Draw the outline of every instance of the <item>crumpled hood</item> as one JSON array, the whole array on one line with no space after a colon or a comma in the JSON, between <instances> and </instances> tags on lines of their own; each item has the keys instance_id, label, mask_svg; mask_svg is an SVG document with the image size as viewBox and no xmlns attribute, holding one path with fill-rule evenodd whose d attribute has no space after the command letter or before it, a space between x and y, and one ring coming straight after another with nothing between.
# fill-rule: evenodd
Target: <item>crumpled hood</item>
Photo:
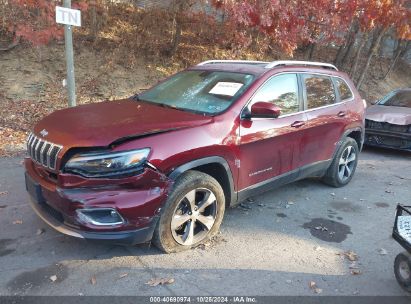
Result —
<instances>
[{"instance_id":1,"label":"crumpled hood","mask_svg":"<svg viewBox=\"0 0 411 304\"><path fill-rule=\"evenodd\" d=\"M392 124L401 125L407 125L411 124L411 108L405 107L384 106L382 105L373 105L368 108L366 112L366 119L379 122L387 122Z\"/></svg>"},{"instance_id":2,"label":"crumpled hood","mask_svg":"<svg viewBox=\"0 0 411 304\"><path fill-rule=\"evenodd\" d=\"M211 121L212 117L205 116L150 104L126 99L127 100L112 101L83 105L77 107L60 110L49 115L44 118L35 126L34 131L35 135L53 143L62 145L66 149L74 147L106 146L122 138L133 137L170 131L178 129L197 126ZM40 132L44 130L49 134L43 137Z\"/></svg>"}]
</instances>

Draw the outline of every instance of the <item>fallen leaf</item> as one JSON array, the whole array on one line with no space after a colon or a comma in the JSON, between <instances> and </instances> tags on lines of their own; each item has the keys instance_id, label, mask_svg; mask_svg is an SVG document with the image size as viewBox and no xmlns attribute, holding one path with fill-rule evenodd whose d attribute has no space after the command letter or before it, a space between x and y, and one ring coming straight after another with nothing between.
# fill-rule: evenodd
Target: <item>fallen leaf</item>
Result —
<instances>
[{"instance_id":1,"label":"fallen leaf","mask_svg":"<svg viewBox=\"0 0 411 304\"><path fill-rule=\"evenodd\" d=\"M90 278L90 282L92 285L96 285L97 282L95 276L93 276Z\"/></svg>"},{"instance_id":2,"label":"fallen leaf","mask_svg":"<svg viewBox=\"0 0 411 304\"><path fill-rule=\"evenodd\" d=\"M128 276L128 273L122 273L124 274L120 274L118 278L120 279L125 277Z\"/></svg>"},{"instance_id":3,"label":"fallen leaf","mask_svg":"<svg viewBox=\"0 0 411 304\"><path fill-rule=\"evenodd\" d=\"M40 228L41 229L37 229L36 235L40 235L44 233L46 231L44 229Z\"/></svg>"},{"instance_id":4,"label":"fallen leaf","mask_svg":"<svg viewBox=\"0 0 411 304\"><path fill-rule=\"evenodd\" d=\"M385 248L380 248L378 251L379 254L382 255L387 255L387 250L383 249Z\"/></svg>"},{"instance_id":5,"label":"fallen leaf","mask_svg":"<svg viewBox=\"0 0 411 304\"><path fill-rule=\"evenodd\" d=\"M341 254L338 255L342 255L344 256L350 261L356 261L358 260L358 256L354 251L350 250L350 251L345 252Z\"/></svg>"},{"instance_id":6,"label":"fallen leaf","mask_svg":"<svg viewBox=\"0 0 411 304\"><path fill-rule=\"evenodd\" d=\"M56 275L52 275L52 277L51 275L49 279L53 282L55 282L57 280L57 276Z\"/></svg>"},{"instance_id":7,"label":"fallen leaf","mask_svg":"<svg viewBox=\"0 0 411 304\"><path fill-rule=\"evenodd\" d=\"M311 289L317 294L323 293L322 292L323 290L322 289L317 287L316 282L312 281L310 281L309 284L310 289Z\"/></svg>"},{"instance_id":8,"label":"fallen leaf","mask_svg":"<svg viewBox=\"0 0 411 304\"><path fill-rule=\"evenodd\" d=\"M351 269L351 274L354 275L358 275L362 274L361 270L357 269L353 269L352 271Z\"/></svg>"},{"instance_id":9,"label":"fallen leaf","mask_svg":"<svg viewBox=\"0 0 411 304\"><path fill-rule=\"evenodd\" d=\"M146 284L151 286L154 287L160 285L172 284L176 281L172 278L152 278L154 279L150 279Z\"/></svg>"},{"instance_id":10,"label":"fallen leaf","mask_svg":"<svg viewBox=\"0 0 411 304\"><path fill-rule=\"evenodd\" d=\"M5 195L9 194L8 193L8 191L1 191L0 194L0 196Z\"/></svg>"},{"instance_id":11,"label":"fallen leaf","mask_svg":"<svg viewBox=\"0 0 411 304\"><path fill-rule=\"evenodd\" d=\"M21 220L15 220L11 223L16 224L21 224L24 222Z\"/></svg>"}]
</instances>

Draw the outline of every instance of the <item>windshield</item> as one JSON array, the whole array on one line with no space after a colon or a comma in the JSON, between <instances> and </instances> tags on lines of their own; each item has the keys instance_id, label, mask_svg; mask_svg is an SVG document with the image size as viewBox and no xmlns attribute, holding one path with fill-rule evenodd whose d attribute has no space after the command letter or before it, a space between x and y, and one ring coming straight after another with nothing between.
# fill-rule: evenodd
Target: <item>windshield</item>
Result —
<instances>
[{"instance_id":1,"label":"windshield","mask_svg":"<svg viewBox=\"0 0 411 304\"><path fill-rule=\"evenodd\" d=\"M378 104L381 105L390 106L403 107L407 107L411 108L411 90L409 91L402 91L391 93L382 99Z\"/></svg>"},{"instance_id":2,"label":"windshield","mask_svg":"<svg viewBox=\"0 0 411 304\"><path fill-rule=\"evenodd\" d=\"M163 82L144 92L138 95L139 100L150 102L165 106L169 106L177 109L212 115L217 114L225 110L235 101L239 98L252 82L254 78L254 75L240 73L216 71L184 71L173 76Z\"/></svg>"}]
</instances>

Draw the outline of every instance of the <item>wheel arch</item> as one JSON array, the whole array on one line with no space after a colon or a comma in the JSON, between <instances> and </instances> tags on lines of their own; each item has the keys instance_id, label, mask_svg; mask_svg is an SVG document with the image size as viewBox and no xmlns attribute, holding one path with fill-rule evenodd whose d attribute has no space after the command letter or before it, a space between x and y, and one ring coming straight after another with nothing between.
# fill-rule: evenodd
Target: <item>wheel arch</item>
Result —
<instances>
[{"instance_id":1,"label":"wheel arch","mask_svg":"<svg viewBox=\"0 0 411 304\"><path fill-rule=\"evenodd\" d=\"M364 129L360 127L354 127L356 128L352 128L345 130L340 139L337 143L332 158L334 158L336 154L344 139L348 137L352 138L357 142L359 150L361 151L362 149L363 144L364 140Z\"/></svg>"},{"instance_id":2,"label":"wheel arch","mask_svg":"<svg viewBox=\"0 0 411 304\"><path fill-rule=\"evenodd\" d=\"M237 201L237 194L234 187L234 183L232 173L227 161L223 158L219 156L213 156L194 160L184 164L176 168L168 175L170 179L175 181L180 176L185 172L189 170L196 170L202 172L211 176L217 180L220 184L223 189L225 195L226 203L227 207L233 204Z\"/></svg>"},{"instance_id":3,"label":"wheel arch","mask_svg":"<svg viewBox=\"0 0 411 304\"><path fill-rule=\"evenodd\" d=\"M348 137L353 138L357 143L359 150L361 151L363 146L364 138L364 132L362 128L358 127L359 128L350 129L345 132L343 138Z\"/></svg>"}]
</instances>

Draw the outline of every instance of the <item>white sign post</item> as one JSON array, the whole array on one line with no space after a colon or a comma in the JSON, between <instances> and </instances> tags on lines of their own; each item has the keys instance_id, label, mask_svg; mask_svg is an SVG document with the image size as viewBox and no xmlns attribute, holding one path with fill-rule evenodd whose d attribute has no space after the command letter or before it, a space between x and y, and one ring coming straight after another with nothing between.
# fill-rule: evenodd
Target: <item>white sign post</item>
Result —
<instances>
[{"instance_id":1,"label":"white sign post","mask_svg":"<svg viewBox=\"0 0 411 304\"><path fill-rule=\"evenodd\" d=\"M64 35L65 33L65 51L66 57L67 79L67 87L70 107L76 106L75 80L74 69L73 49L72 34L72 26L81 26L81 13L79 10L75 10L71 9L71 0L64 0L64 7L56 6L56 22L61 24L65 24Z\"/></svg>"}]
</instances>

